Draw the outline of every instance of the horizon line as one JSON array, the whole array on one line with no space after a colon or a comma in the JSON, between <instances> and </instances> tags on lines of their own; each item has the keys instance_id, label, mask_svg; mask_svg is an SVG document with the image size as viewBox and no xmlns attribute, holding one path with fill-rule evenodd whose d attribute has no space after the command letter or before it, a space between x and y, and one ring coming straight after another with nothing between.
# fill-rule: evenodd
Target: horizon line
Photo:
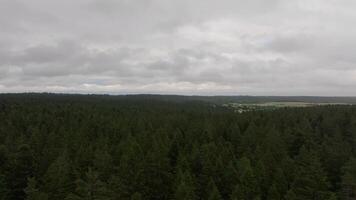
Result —
<instances>
[{"instance_id":1,"label":"horizon line","mask_svg":"<svg viewBox=\"0 0 356 200\"><path fill-rule=\"evenodd\" d=\"M91 93L77 92L0 92L0 95L26 94L43 94L64 95L80 95L113 96L138 96L142 95L161 96L169 96L202 97L312 97L333 98L356 98L356 95L349 95L351 96L343 95L334 95L336 96L330 95L277 95L265 95L243 94L210 94L212 95L204 94L190 94L168 93L156 93L152 92L144 93L107 93L95 92Z\"/></svg>"}]
</instances>

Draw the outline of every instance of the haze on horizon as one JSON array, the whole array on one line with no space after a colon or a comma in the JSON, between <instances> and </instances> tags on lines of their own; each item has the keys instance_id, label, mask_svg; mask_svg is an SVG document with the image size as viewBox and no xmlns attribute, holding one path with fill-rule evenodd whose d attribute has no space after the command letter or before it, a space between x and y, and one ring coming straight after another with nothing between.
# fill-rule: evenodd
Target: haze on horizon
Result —
<instances>
[{"instance_id":1,"label":"haze on horizon","mask_svg":"<svg viewBox=\"0 0 356 200\"><path fill-rule=\"evenodd\" d=\"M356 96L356 25L356 1L344 0L299 0L295 1L275 0L219 0L78 0L74 1L66 0L57 1L39 0L0 0L0 92L42 92L123 94L130 93L148 93L202 95L291 95Z\"/></svg>"}]
</instances>

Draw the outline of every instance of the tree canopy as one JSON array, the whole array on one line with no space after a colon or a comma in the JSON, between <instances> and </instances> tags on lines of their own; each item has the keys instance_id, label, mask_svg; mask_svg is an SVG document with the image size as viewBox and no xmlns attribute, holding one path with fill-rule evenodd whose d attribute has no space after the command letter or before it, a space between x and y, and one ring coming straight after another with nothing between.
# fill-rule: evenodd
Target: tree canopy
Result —
<instances>
[{"instance_id":1,"label":"tree canopy","mask_svg":"<svg viewBox=\"0 0 356 200\"><path fill-rule=\"evenodd\" d=\"M356 107L347 105L319 106L307 108L286 108L275 110L238 113L222 106L199 101L169 101L165 99L125 98L116 99L85 96L21 95L0 96L0 200L61 200L65 199L102 200L138 200L142 199L149 200L169 199L186 200L210 199L215 200L312 200L355 199L356 187Z\"/></svg>"}]
</instances>

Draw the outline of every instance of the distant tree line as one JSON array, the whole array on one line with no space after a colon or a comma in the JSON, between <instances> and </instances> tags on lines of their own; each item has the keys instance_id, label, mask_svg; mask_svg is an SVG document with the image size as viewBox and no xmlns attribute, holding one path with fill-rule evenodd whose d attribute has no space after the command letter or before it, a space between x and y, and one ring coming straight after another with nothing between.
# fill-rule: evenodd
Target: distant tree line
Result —
<instances>
[{"instance_id":1,"label":"distant tree line","mask_svg":"<svg viewBox=\"0 0 356 200\"><path fill-rule=\"evenodd\" d=\"M105 100L101 98L86 96L57 96L5 95L0 98L0 200L158 200L162 199L193 200L350 200L356 199L356 106L324 106L309 108L288 108L271 111L255 111L239 114L225 108L197 101L175 102L156 99L125 99Z\"/></svg>"}]
</instances>

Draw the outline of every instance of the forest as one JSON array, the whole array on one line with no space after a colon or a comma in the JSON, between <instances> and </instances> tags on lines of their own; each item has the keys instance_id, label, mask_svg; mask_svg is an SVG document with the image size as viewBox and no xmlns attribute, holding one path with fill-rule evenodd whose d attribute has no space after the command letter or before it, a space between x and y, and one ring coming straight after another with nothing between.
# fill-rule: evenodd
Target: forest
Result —
<instances>
[{"instance_id":1,"label":"forest","mask_svg":"<svg viewBox=\"0 0 356 200\"><path fill-rule=\"evenodd\" d=\"M356 200L356 105L332 105L298 108L283 108L274 110L237 113L223 106L196 98L183 100L175 96L148 98L141 96L128 96L116 97L93 95L16 94L1 94L0 99L0 200L197 200Z\"/></svg>"}]
</instances>

